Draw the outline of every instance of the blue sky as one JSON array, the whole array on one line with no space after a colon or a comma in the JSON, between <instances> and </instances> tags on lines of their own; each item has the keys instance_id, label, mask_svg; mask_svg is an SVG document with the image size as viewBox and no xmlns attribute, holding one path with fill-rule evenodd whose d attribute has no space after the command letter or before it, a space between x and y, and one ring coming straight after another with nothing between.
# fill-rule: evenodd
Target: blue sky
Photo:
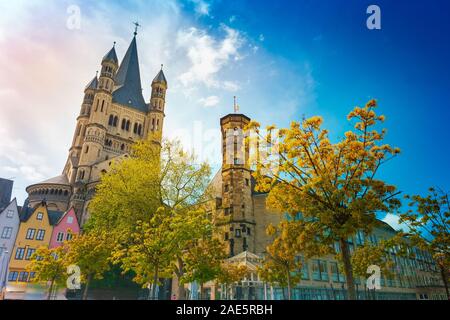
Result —
<instances>
[{"instance_id":1,"label":"blue sky","mask_svg":"<svg viewBox=\"0 0 450 320\"><path fill-rule=\"evenodd\" d=\"M218 141L218 119L232 110L233 95L237 95L242 112L264 124L283 126L303 116L322 115L335 138L350 128L345 115L356 105L362 105L371 98L379 99L379 112L386 114L387 142L401 148L402 154L387 164L380 175L406 193L422 193L434 185L450 191L448 120L449 116L450 86L450 21L446 20L450 7L447 1L366 1L362 0L234 1L217 0L155 1L20 1L0 4L0 102L0 132L4 138L0 144L0 176L16 178L15 194L21 203L25 197L24 186L61 173L67 155L82 97L82 90L98 68L102 56L116 40L118 54L121 59L132 37L132 22L138 19L142 26L138 35L138 44L145 97L148 99L151 80L162 62L169 82L165 129L165 135L186 138L200 156L209 160L216 168L220 160L220 145ZM367 30L366 25L366 9L371 3L381 7L381 30ZM65 27L68 7L74 4L81 8L81 29L69 30ZM27 100L20 93L24 87L30 88ZM30 74L34 77L43 77L46 81L29 81ZM42 57L37 65L35 56Z\"/></svg>"}]
</instances>

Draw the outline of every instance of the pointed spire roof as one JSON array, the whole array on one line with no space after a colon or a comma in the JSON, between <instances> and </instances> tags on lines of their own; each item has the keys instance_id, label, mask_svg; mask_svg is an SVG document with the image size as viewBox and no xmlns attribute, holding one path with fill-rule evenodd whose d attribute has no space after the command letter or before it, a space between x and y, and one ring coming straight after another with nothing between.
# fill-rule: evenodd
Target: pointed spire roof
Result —
<instances>
[{"instance_id":1,"label":"pointed spire roof","mask_svg":"<svg viewBox=\"0 0 450 320\"><path fill-rule=\"evenodd\" d=\"M162 68L163 68L163 65L161 65L161 69L154 79L152 83L161 82L161 83L165 83L167 86L167 81Z\"/></svg>"},{"instance_id":2,"label":"pointed spire roof","mask_svg":"<svg viewBox=\"0 0 450 320\"><path fill-rule=\"evenodd\" d=\"M116 89L113 93L113 101L128 106L133 107L143 112L147 112L147 106L143 97L140 75L138 55L137 53L136 36L134 36L130 45L121 63L115 78Z\"/></svg>"},{"instance_id":3,"label":"pointed spire roof","mask_svg":"<svg viewBox=\"0 0 450 320\"><path fill-rule=\"evenodd\" d=\"M97 89L98 83L98 81L97 74L87 85L85 88L85 90L89 89L93 89L93 90Z\"/></svg>"},{"instance_id":4,"label":"pointed spire roof","mask_svg":"<svg viewBox=\"0 0 450 320\"><path fill-rule=\"evenodd\" d=\"M111 61L117 64L118 64L118 60L115 49L115 41L114 44L110 51L103 57L102 62L109 61Z\"/></svg>"}]
</instances>

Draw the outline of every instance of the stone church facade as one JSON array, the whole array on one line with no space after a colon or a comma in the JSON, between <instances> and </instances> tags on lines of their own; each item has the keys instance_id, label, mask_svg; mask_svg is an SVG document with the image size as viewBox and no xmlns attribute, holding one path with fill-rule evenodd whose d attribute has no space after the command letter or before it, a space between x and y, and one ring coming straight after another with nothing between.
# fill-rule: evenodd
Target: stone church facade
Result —
<instances>
[{"instance_id":1,"label":"stone church facade","mask_svg":"<svg viewBox=\"0 0 450 320\"><path fill-rule=\"evenodd\" d=\"M49 209L65 211L71 207L75 208L79 220L82 225L87 219L87 206L94 193L96 185L99 181L101 173L106 172L114 159L126 156L133 142L139 139L145 139L151 133L161 137L164 121L165 100L168 84L162 69L157 74L151 84L151 96L148 102L143 98L135 31L134 36L125 55L120 64L116 54L115 46L102 58L100 75L93 78L85 87L83 99L68 157L62 175L31 185L27 187L29 205L33 207L45 199Z\"/></svg>"}]
</instances>

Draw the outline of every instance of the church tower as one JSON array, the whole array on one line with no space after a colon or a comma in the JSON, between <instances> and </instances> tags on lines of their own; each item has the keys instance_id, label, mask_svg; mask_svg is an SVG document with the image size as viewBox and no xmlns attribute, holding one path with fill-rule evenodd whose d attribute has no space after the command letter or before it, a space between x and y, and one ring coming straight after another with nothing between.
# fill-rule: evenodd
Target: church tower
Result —
<instances>
[{"instance_id":1,"label":"church tower","mask_svg":"<svg viewBox=\"0 0 450 320\"><path fill-rule=\"evenodd\" d=\"M224 217L229 219L224 231L225 233L225 238L229 243L229 255L233 256L245 251L255 252L254 232L255 223L252 198L251 173L249 162L249 148L245 141L246 132L245 127L250 123L250 118L242 114L237 113L237 107L235 103L235 113L226 115L220 119L222 138L222 205Z\"/></svg>"},{"instance_id":2,"label":"church tower","mask_svg":"<svg viewBox=\"0 0 450 320\"><path fill-rule=\"evenodd\" d=\"M156 133L160 136L162 134L164 117L166 116L164 112L166 92L168 87L166 79L162 69L163 66L161 64L161 69L152 82L152 88L150 104L149 109L149 124L148 131L152 133Z\"/></svg>"}]
</instances>

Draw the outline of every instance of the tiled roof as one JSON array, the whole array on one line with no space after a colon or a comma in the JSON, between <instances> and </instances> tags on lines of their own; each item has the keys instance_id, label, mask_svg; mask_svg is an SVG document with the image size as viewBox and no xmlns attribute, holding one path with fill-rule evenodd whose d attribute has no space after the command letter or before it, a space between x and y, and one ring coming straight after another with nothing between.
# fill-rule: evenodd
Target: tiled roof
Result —
<instances>
[{"instance_id":1,"label":"tiled roof","mask_svg":"<svg viewBox=\"0 0 450 320\"><path fill-rule=\"evenodd\" d=\"M148 105L146 104L142 94L142 89L140 76L139 63L136 42L136 37L134 37L121 63L115 78L115 82L116 88L113 93L113 101L136 109L143 112L148 112Z\"/></svg>"}]
</instances>

